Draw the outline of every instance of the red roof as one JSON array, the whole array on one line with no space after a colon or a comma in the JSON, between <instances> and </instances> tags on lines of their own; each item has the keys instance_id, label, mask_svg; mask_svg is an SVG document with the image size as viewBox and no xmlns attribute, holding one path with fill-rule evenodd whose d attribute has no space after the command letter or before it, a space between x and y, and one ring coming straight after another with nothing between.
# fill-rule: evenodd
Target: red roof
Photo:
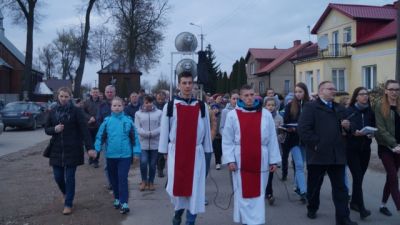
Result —
<instances>
[{"instance_id":1,"label":"red roof","mask_svg":"<svg viewBox=\"0 0 400 225\"><path fill-rule=\"evenodd\" d=\"M274 59L278 57L287 50L285 49L279 49L275 48L271 49L261 48L250 48L248 51L248 52L245 59L247 62L248 58L249 60L250 54L256 59Z\"/></svg>"},{"instance_id":2,"label":"red roof","mask_svg":"<svg viewBox=\"0 0 400 225\"><path fill-rule=\"evenodd\" d=\"M368 44L386 40L394 38L396 38L397 23L397 19L391 22L375 32L367 36L360 40L357 40L357 42L353 44L354 47Z\"/></svg>"},{"instance_id":3,"label":"red roof","mask_svg":"<svg viewBox=\"0 0 400 225\"><path fill-rule=\"evenodd\" d=\"M380 20L385 20L392 21L396 16L397 11L393 5L378 6L360 5L340 4L336 4L330 3L311 31L312 34L317 34L318 30L332 9L334 9L348 17L355 20L365 19Z\"/></svg>"},{"instance_id":4,"label":"red roof","mask_svg":"<svg viewBox=\"0 0 400 225\"><path fill-rule=\"evenodd\" d=\"M258 75L264 73L269 73L271 72L281 65L286 62L294 56L301 50L312 45L312 42L305 42L307 43L300 44L288 49L282 54L277 58L273 61L264 67L257 71L256 72L255 74Z\"/></svg>"}]
</instances>

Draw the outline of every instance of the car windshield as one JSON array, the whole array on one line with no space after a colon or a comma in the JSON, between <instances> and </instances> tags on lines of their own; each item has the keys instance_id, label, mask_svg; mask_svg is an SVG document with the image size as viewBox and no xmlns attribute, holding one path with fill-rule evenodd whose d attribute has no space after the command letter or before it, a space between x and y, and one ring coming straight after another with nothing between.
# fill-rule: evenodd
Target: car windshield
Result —
<instances>
[{"instance_id":1,"label":"car windshield","mask_svg":"<svg viewBox=\"0 0 400 225\"><path fill-rule=\"evenodd\" d=\"M5 106L4 111L12 111L10 110L17 111L23 111L28 110L29 106L30 105L26 103L22 103L14 102L13 103L9 103Z\"/></svg>"}]
</instances>

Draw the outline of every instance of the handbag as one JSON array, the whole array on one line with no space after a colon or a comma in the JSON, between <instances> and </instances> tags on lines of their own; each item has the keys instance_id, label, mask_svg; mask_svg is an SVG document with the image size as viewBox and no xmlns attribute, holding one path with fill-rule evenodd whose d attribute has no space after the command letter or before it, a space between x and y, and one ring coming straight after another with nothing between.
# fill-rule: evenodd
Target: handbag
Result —
<instances>
[{"instance_id":1,"label":"handbag","mask_svg":"<svg viewBox=\"0 0 400 225\"><path fill-rule=\"evenodd\" d=\"M42 155L47 158L49 158L51 153L52 144L53 142L53 138L51 138L48 145L47 146L43 152L43 153Z\"/></svg>"}]
</instances>

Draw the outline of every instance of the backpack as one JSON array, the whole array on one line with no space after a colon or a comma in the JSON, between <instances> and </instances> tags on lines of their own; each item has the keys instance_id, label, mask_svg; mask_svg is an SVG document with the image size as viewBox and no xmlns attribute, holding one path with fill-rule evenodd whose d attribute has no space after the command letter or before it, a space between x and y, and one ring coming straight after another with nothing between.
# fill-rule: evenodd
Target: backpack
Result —
<instances>
[{"instance_id":1,"label":"backpack","mask_svg":"<svg viewBox=\"0 0 400 225\"><path fill-rule=\"evenodd\" d=\"M167 103L167 117L171 117L173 116L173 112L174 100L172 100ZM199 100L198 101L200 105L201 117L204 118L205 116L205 103L203 101Z\"/></svg>"}]
</instances>

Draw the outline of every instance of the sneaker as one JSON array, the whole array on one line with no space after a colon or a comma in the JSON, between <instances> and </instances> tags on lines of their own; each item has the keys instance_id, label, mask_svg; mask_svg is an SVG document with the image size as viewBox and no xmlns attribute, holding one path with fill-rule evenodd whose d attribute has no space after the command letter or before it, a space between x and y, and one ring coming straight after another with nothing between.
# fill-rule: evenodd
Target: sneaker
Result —
<instances>
[{"instance_id":1,"label":"sneaker","mask_svg":"<svg viewBox=\"0 0 400 225\"><path fill-rule=\"evenodd\" d=\"M392 214L388 209L387 207L383 206L384 207L380 207L379 211L383 214L387 216L392 216Z\"/></svg>"},{"instance_id":2,"label":"sneaker","mask_svg":"<svg viewBox=\"0 0 400 225\"><path fill-rule=\"evenodd\" d=\"M147 185L146 184L145 182L141 182L139 188L140 191L144 191L145 190Z\"/></svg>"},{"instance_id":3,"label":"sneaker","mask_svg":"<svg viewBox=\"0 0 400 225\"><path fill-rule=\"evenodd\" d=\"M207 199L205 199L205 205L206 207L209 203Z\"/></svg>"},{"instance_id":4,"label":"sneaker","mask_svg":"<svg viewBox=\"0 0 400 225\"><path fill-rule=\"evenodd\" d=\"M221 169L221 165L220 164L216 164L216 170L220 170Z\"/></svg>"},{"instance_id":5,"label":"sneaker","mask_svg":"<svg viewBox=\"0 0 400 225\"><path fill-rule=\"evenodd\" d=\"M306 204L307 200L306 193L302 193L301 195L300 193L300 201L304 204Z\"/></svg>"},{"instance_id":6,"label":"sneaker","mask_svg":"<svg viewBox=\"0 0 400 225\"><path fill-rule=\"evenodd\" d=\"M268 195L267 198L269 205L273 205L275 200L276 199L272 196L274 195Z\"/></svg>"},{"instance_id":7,"label":"sneaker","mask_svg":"<svg viewBox=\"0 0 400 225\"><path fill-rule=\"evenodd\" d=\"M158 177L162 178L163 177L165 176L163 172L163 170L158 170Z\"/></svg>"},{"instance_id":8,"label":"sneaker","mask_svg":"<svg viewBox=\"0 0 400 225\"><path fill-rule=\"evenodd\" d=\"M115 199L113 205L115 209L120 209L121 205L119 200L117 199Z\"/></svg>"},{"instance_id":9,"label":"sneaker","mask_svg":"<svg viewBox=\"0 0 400 225\"><path fill-rule=\"evenodd\" d=\"M300 191L300 189L296 187L295 189L294 187L294 192L299 195L301 194Z\"/></svg>"},{"instance_id":10,"label":"sneaker","mask_svg":"<svg viewBox=\"0 0 400 225\"><path fill-rule=\"evenodd\" d=\"M129 212L130 210L127 203L123 203L120 208L120 212L121 214L125 214Z\"/></svg>"},{"instance_id":11,"label":"sneaker","mask_svg":"<svg viewBox=\"0 0 400 225\"><path fill-rule=\"evenodd\" d=\"M64 207L63 212L62 211L63 215L70 215L72 212L72 208L68 207Z\"/></svg>"},{"instance_id":12,"label":"sneaker","mask_svg":"<svg viewBox=\"0 0 400 225\"><path fill-rule=\"evenodd\" d=\"M153 183L150 183L148 186L148 190L151 191L155 191L155 188Z\"/></svg>"}]
</instances>

